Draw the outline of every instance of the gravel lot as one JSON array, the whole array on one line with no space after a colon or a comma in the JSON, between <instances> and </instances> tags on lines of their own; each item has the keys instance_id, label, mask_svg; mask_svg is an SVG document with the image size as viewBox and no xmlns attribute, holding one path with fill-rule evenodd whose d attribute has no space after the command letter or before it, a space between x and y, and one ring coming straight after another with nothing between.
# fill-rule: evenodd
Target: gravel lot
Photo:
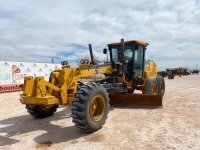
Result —
<instances>
[{"instance_id":1,"label":"gravel lot","mask_svg":"<svg viewBox=\"0 0 200 150\"><path fill-rule=\"evenodd\" d=\"M166 92L163 101L163 108L127 108L111 107L110 109L109 116L103 128L92 134L87 134L81 133L79 129L75 127L70 116L70 108L61 106L55 114L54 116L43 119L36 119L30 116L27 112L24 105L20 104L19 97L20 92L0 94L0 148L1 150L42 149L64 149L85 150L96 149L101 150L121 149L125 150L134 149L148 149L177 149L184 150L193 149L200 150L200 74L180 77L176 76L174 80L165 79L166 85Z\"/></svg>"}]
</instances>

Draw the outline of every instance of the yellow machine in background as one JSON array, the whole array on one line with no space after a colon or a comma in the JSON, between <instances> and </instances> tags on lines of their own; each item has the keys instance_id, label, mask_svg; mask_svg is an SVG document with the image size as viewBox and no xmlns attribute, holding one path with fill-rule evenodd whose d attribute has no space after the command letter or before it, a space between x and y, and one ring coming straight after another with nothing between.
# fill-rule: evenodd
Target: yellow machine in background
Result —
<instances>
[{"instance_id":1,"label":"yellow machine in background","mask_svg":"<svg viewBox=\"0 0 200 150\"><path fill-rule=\"evenodd\" d=\"M26 105L28 112L35 117L44 118L53 115L56 111L59 105L70 105L72 114L73 121L78 128L85 132L93 132L101 128L105 123L108 113L110 104L117 105L131 104L142 105L149 105L162 106L162 97L164 94L165 88L165 84L164 80L161 76L157 77L157 73L156 62L150 61L145 64L145 54L148 43L136 40L126 41L122 40L119 42L106 45L108 48L103 50L103 54L109 54L110 58L110 62L106 62L101 64L96 63L93 57L91 44L89 47L91 59L91 63L89 60L81 60L81 65L77 68L71 68L66 61L62 61L62 69L53 71L50 76L49 81L45 81L43 77L37 77L33 78L32 76L25 77L23 93L20 98L21 103ZM96 80L85 84L78 80L84 77L96 75L97 74L104 74L104 79ZM134 90L140 90L141 93L134 94Z\"/></svg>"}]
</instances>

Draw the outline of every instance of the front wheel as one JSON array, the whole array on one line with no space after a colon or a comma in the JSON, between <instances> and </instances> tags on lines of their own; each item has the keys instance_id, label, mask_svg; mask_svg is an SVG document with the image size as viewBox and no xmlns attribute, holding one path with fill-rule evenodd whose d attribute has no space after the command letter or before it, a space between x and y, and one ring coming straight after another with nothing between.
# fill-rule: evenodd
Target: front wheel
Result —
<instances>
[{"instance_id":1,"label":"front wheel","mask_svg":"<svg viewBox=\"0 0 200 150\"><path fill-rule=\"evenodd\" d=\"M43 118L51 116L57 111L58 105L31 105L27 104L26 107L26 108L28 112L29 113L34 117L39 118Z\"/></svg>"},{"instance_id":2,"label":"front wheel","mask_svg":"<svg viewBox=\"0 0 200 150\"><path fill-rule=\"evenodd\" d=\"M72 113L73 122L74 122L76 127L80 128L83 132L92 132L96 131L102 127L104 125L108 115L109 107L109 100L108 95L106 91L103 87L98 84L94 83L88 83L81 87L80 88L75 95L73 100L71 109Z\"/></svg>"},{"instance_id":3,"label":"front wheel","mask_svg":"<svg viewBox=\"0 0 200 150\"><path fill-rule=\"evenodd\" d=\"M158 83L156 79L156 78L151 77L153 78L148 78L145 83L143 91L143 94L156 95L158 94Z\"/></svg>"}]
</instances>

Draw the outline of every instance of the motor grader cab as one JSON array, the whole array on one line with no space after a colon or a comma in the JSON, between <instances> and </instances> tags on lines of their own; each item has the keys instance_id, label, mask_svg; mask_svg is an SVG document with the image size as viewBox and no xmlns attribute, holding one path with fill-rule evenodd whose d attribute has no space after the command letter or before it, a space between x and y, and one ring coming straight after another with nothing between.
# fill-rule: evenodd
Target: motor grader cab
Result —
<instances>
[{"instance_id":1,"label":"motor grader cab","mask_svg":"<svg viewBox=\"0 0 200 150\"><path fill-rule=\"evenodd\" d=\"M146 46L149 44L147 43L136 41L141 44L140 45L138 44L134 41L128 41L123 44L123 40L122 43L118 43L110 44L108 46L110 54L110 59L113 64L121 64L122 71L125 76L126 80L133 80L137 78L143 78L144 76L144 70L145 54ZM106 52L104 49L104 53Z\"/></svg>"},{"instance_id":2,"label":"motor grader cab","mask_svg":"<svg viewBox=\"0 0 200 150\"><path fill-rule=\"evenodd\" d=\"M108 84L102 85L109 90L110 104L121 105L132 105L130 104L139 105L147 105L162 106L162 97L164 94L165 89L165 85L163 77L159 76L157 78L157 67L155 61L145 61L145 56L146 48L149 44L145 42L136 40L128 41L124 41L122 38L121 42L109 44L107 49L104 49L104 54L109 53L110 55L110 60L112 68L112 75L107 75L109 79L105 78L103 81L109 80L112 84ZM139 90L142 92L139 94L133 94L135 90ZM110 88L106 87L110 85ZM118 86L115 85L116 82Z\"/></svg>"},{"instance_id":3,"label":"motor grader cab","mask_svg":"<svg viewBox=\"0 0 200 150\"><path fill-rule=\"evenodd\" d=\"M56 111L59 105L70 105L71 107L72 118L75 126L86 132L93 132L101 128L105 123L108 113L110 104L113 105L147 105L162 106L162 96L164 95L165 85L163 77L157 77L156 63L152 61L145 64L145 53L148 43L136 40L128 41L124 41L123 39L119 42L106 45L108 48L103 50L104 54L109 54L110 58L110 61L102 64L98 64L94 61L91 44L89 47L91 58L91 63L87 60L81 60L81 65L77 68L71 68L66 61L62 62L62 69L53 71L50 76L49 81L45 81L43 77L37 77L33 78L32 76L25 77L24 82L23 94L21 94L20 100L22 104L26 104L26 108L32 116L42 118L53 115ZM80 79L83 77L94 76L99 73L105 75L104 79L96 80L86 83L82 83ZM140 90L140 93L134 94L134 90Z\"/></svg>"}]
</instances>

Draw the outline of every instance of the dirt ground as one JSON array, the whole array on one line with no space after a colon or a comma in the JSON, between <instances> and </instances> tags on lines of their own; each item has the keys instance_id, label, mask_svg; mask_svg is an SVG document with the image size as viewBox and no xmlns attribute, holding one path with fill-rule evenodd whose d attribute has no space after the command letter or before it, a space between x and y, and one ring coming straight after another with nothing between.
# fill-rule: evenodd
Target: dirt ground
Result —
<instances>
[{"instance_id":1,"label":"dirt ground","mask_svg":"<svg viewBox=\"0 0 200 150\"><path fill-rule=\"evenodd\" d=\"M200 74L180 77L176 76L174 80L165 79L166 85L166 92L163 99L163 108L127 108L111 107L107 121L103 128L92 134L87 134L81 133L79 129L73 125L69 107L59 107L58 111L51 117L43 119L36 119L30 116L27 112L24 105L20 104L19 97L20 92L0 94L0 150L17 150L26 149L30 150L35 149L47 149L86 150L95 149L100 150L123 149L121 150L138 149L150 149L175 149L186 150L190 149L199 150L200 148Z\"/></svg>"}]
</instances>

